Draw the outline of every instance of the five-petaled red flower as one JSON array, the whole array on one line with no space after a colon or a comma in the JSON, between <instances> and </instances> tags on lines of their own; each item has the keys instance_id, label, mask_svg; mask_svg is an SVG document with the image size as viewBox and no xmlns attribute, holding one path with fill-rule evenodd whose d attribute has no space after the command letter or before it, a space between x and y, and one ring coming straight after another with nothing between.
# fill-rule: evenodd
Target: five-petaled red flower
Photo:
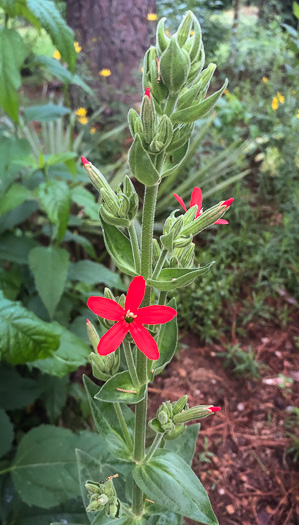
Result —
<instances>
[{"instance_id":1,"label":"five-petaled red flower","mask_svg":"<svg viewBox=\"0 0 299 525\"><path fill-rule=\"evenodd\" d=\"M195 217L195 219L200 216L203 212L202 207L202 192L200 188L199 187L195 187L192 192L191 198L190 201L190 208L191 208L196 205L197 205L197 211ZM180 197L175 193L173 195L187 213L187 209L185 204L182 198ZM229 207L232 203L234 199L235 198L231 198L223 202L221 206L224 206ZM223 219L219 219L213 224L228 224L228 221Z\"/></svg>"},{"instance_id":2,"label":"five-petaled red flower","mask_svg":"<svg viewBox=\"0 0 299 525\"><path fill-rule=\"evenodd\" d=\"M104 335L100 340L97 350L100 355L107 355L117 350L127 334L130 333L137 347L151 360L157 360L159 357L159 351L156 341L143 325L145 324L149 325L162 324L168 322L174 318L177 313L175 309L167 306L157 305L153 305L139 308L144 296L146 281L141 275L133 279L129 286L125 302L125 306L123 309L116 301L106 298L93 296L88 299L87 305L94 313L102 318L109 320L117 321Z\"/></svg>"}]
</instances>

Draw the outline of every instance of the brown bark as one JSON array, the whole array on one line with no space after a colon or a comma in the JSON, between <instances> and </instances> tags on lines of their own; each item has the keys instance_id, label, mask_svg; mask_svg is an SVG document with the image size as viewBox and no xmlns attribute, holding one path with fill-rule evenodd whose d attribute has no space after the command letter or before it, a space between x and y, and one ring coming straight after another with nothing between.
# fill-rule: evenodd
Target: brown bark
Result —
<instances>
[{"instance_id":1,"label":"brown bark","mask_svg":"<svg viewBox=\"0 0 299 525\"><path fill-rule=\"evenodd\" d=\"M101 100L112 101L117 99L129 86L132 93L136 92L136 86L140 85L142 59L146 50L153 42L153 38L157 22L147 21L147 14L155 12L155 0L67 0L67 20L70 26L74 29L76 37L82 47L82 52L87 59L92 72L96 79L95 87L98 91ZM111 76L105 78L98 75L101 70L106 68L111 70ZM140 99L140 86L137 93Z\"/></svg>"}]
</instances>

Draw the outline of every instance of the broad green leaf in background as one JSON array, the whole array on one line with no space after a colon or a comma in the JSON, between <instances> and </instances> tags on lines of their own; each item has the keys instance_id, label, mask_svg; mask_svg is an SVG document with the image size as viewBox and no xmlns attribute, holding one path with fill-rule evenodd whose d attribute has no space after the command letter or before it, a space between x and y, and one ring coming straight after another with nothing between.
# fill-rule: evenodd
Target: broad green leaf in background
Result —
<instances>
[{"instance_id":1,"label":"broad green leaf in background","mask_svg":"<svg viewBox=\"0 0 299 525\"><path fill-rule=\"evenodd\" d=\"M167 512L169 513L165 513L158 515L150 516L147 520L148 525L183 525L183 518L171 512Z\"/></svg>"},{"instance_id":2,"label":"broad green leaf in background","mask_svg":"<svg viewBox=\"0 0 299 525\"><path fill-rule=\"evenodd\" d=\"M31 147L28 141L24 139L18 139L14 137L10 136L10 137L1 136L0 145L0 156L1 160L0 169L0 193L4 192L8 188L10 184L9 177L7 177L7 168L13 164L17 164L27 158L28 158L31 153ZM19 176L19 172L17 175ZM0 83L1 85L1 78Z\"/></svg>"},{"instance_id":3,"label":"broad green leaf in background","mask_svg":"<svg viewBox=\"0 0 299 525\"><path fill-rule=\"evenodd\" d=\"M64 163L67 165L70 163L68 162L72 160L78 155L74 152L68 151L66 152L53 154L44 156L45 163L49 166L52 166L60 163Z\"/></svg>"},{"instance_id":4,"label":"broad green leaf in background","mask_svg":"<svg viewBox=\"0 0 299 525\"><path fill-rule=\"evenodd\" d=\"M22 377L15 368L9 366L5 363L2 363L0 367L0 407L9 410L13 410L25 407L33 403L38 398L40 391L40 386L36 380Z\"/></svg>"},{"instance_id":5,"label":"broad green leaf in background","mask_svg":"<svg viewBox=\"0 0 299 525\"><path fill-rule=\"evenodd\" d=\"M96 97L93 91L80 76L76 74L74 75L56 59L42 55L34 57L34 64L39 65L46 68L46 70L56 77L62 82L66 84L74 84L79 86L91 96Z\"/></svg>"},{"instance_id":6,"label":"broad green leaf in background","mask_svg":"<svg viewBox=\"0 0 299 525\"><path fill-rule=\"evenodd\" d=\"M177 315L171 321L162 325L161 326L157 342L160 354L159 360L152 361L150 369L155 371L155 375L159 374L171 360L176 350L177 346ZM175 309L176 309L176 302L175 298L172 298L167 305Z\"/></svg>"},{"instance_id":7,"label":"broad green leaf in background","mask_svg":"<svg viewBox=\"0 0 299 525\"><path fill-rule=\"evenodd\" d=\"M144 520L140 520L136 521L132 519L125 516L122 517L117 519L105 516L105 515L98 514L93 520L91 525L146 525L146 523Z\"/></svg>"},{"instance_id":8,"label":"broad green leaf in background","mask_svg":"<svg viewBox=\"0 0 299 525\"><path fill-rule=\"evenodd\" d=\"M55 45L61 54L62 59L69 65L71 71L74 71L76 60L76 52L74 46L74 34L71 28L66 23L52 0L26 0L27 6L30 11L40 22L43 28L47 31Z\"/></svg>"},{"instance_id":9,"label":"broad green leaf in background","mask_svg":"<svg viewBox=\"0 0 299 525\"><path fill-rule=\"evenodd\" d=\"M85 237L75 232L71 232L70 230L67 230L63 239L63 242L74 242L82 246L88 255L95 259L97 257L93 244Z\"/></svg>"},{"instance_id":10,"label":"broad green leaf in background","mask_svg":"<svg viewBox=\"0 0 299 525\"><path fill-rule=\"evenodd\" d=\"M213 511L207 494L203 486L188 464L175 453L167 450L158 450L148 464L136 465L133 470L133 476L136 483L149 499L151 499L165 508L196 521L208 525L217 525L218 521Z\"/></svg>"},{"instance_id":11,"label":"broad green leaf in background","mask_svg":"<svg viewBox=\"0 0 299 525\"><path fill-rule=\"evenodd\" d=\"M118 274L110 270L103 265L89 260L82 260L75 263L70 263L70 266L68 276L69 280L74 280L86 283L87 284L104 284L109 287L114 287L120 290L125 290L124 286Z\"/></svg>"},{"instance_id":12,"label":"broad green leaf in background","mask_svg":"<svg viewBox=\"0 0 299 525\"><path fill-rule=\"evenodd\" d=\"M27 264L29 252L38 245L37 241L31 237L23 235L21 236L17 236L12 233L7 232L1 236L1 242L0 259L1 259L20 264Z\"/></svg>"},{"instance_id":13,"label":"broad green leaf in background","mask_svg":"<svg viewBox=\"0 0 299 525\"><path fill-rule=\"evenodd\" d=\"M299 5L295 0L292 5L293 9L293 13L296 18L299 19Z\"/></svg>"},{"instance_id":14,"label":"broad green leaf in background","mask_svg":"<svg viewBox=\"0 0 299 525\"><path fill-rule=\"evenodd\" d=\"M0 290L0 331L1 335L0 352L0 358L4 359L12 364L21 364L37 359L43 359L52 355L59 345L60 337L57 331L53 329L53 325L48 324L41 320L21 305L21 303L11 301L5 298Z\"/></svg>"},{"instance_id":15,"label":"broad green leaf in background","mask_svg":"<svg viewBox=\"0 0 299 525\"><path fill-rule=\"evenodd\" d=\"M12 210L24 202L29 196L31 192L27 188L20 184L16 183L11 186L5 194L0 197L0 215L3 215L8 212Z\"/></svg>"},{"instance_id":16,"label":"broad green leaf in background","mask_svg":"<svg viewBox=\"0 0 299 525\"><path fill-rule=\"evenodd\" d=\"M57 239L59 243L64 236L67 226L70 212L71 198L71 194L68 186L65 181L50 180L39 185L38 192L38 196L45 211L50 221L57 226Z\"/></svg>"},{"instance_id":17,"label":"broad green leaf in background","mask_svg":"<svg viewBox=\"0 0 299 525\"><path fill-rule=\"evenodd\" d=\"M12 444L12 443L14 436L13 426L10 420L10 419L4 410L0 408L0 426L1 430L0 435L0 458L6 454L9 450Z\"/></svg>"},{"instance_id":18,"label":"broad green leaf in background","mask_svg":"<svg viewBox=\"0 0 299 525\"><path fill-rule=\"evenodd\" d=\"M83 207L83 212L93 220L98 221L99 219L99 204L96 203L93 194L86 189L82 186L77 186L72 189L72 199L79 207Z\"/></svg>"},{"instance_id":19,"label":"broad green leaf in background","mask_svg":"<svg viewBox=\"0 0 299 525\"><path fill-rule=\"evenodd\" d=\"M96 434L86 431L75 434L68 429L46 425L42 425L29 431L22 439L19 444L13 465L12 476L15 487L22 500L29 505L34 505L44 508L50 508L80 495L75 454L75 449L79 448L99 458L108 456L102 439Z\"/></svg>"},{"instance_id":20,"label":"broad green leaf in background","mask_svg":"<svg viewBox=\"0 0 299 525\"><path fill-rule=\"evenodd\" d=\"M146 391L146 384L138 388L134 387L129 373L128 371L124 371L118 373L112 377L104 384L99 392L95 396L96 400L104 401L110 403L118 403L135 404L144 399Z\"/></svg>"},{"instance_id":21,"label":"broad green leaf in background","mask_svg":"<svg viewBox=\"0 0 299 525\"><path fill-rule=\"evenodd\" d=\"M37 201L28 200L17 206L15 208L8 212L0 218L0 234L7 230L11 230L17 225L23 222L34 213L38 209L39 205Z\"/></svg>"},{"instance_id":22,"label":"broad green leaf in background","mask_svg":"<svg viewBox=\"0 0 299 525\"><path fill-rule=\"evenodd\" d=\"M199 276L207 272L214 263L214 261L202 267L196 268L166 268L161 271L159 275L158 279L148 279L148 283L158 289L162 291L171 291L176 289L180 287L186 286L191 283Z\"/></svg>"},{"instance_id":23,"label":"broad green leaf in background","mask_svg":"<svg viewBox=\"0 0 299 525\"><path fill-rule=\"evenodd\" d=\"M30 268L33 272L36 286L39 294L49 313L51 319L53 319L56 308L61 297L65 286L69 262L69 253L64 249L53 246L46 247L40 246L32 249L28 258Z\"/></svg>"},{"instance_id":24,"label":"broad green leaf in background","mask_svg":"<svg viewBox=\"0 0 299 525\"><path fill-rule=\"evenodd\" d=\"M137 276L135 269L134 260L130 241L127 236L122 233L117 227L110 225L106 223L100 219L102 227L104 240L106 248L110 256L117 266L122 272L131 276Z\"/></svg>"},{"instance_id":25,"label":"broad green leaf in background","mask_svg":"<svg viewBox=\"0 0 299 525\"><path fill-rule=\"evenodd\" d=\"M18 94L17 92L21 85L21 80L20 69L28 53L26 46L18 32L13 29L2 27L0 30L0 105L9 116L16 122L18 122Z\"/></svg>"},{"instance_id":26,"label":"broad green leaf in background","mask_svg":"<svg viewBox=\"0 0 299 525\"><path fill-rule=\"evenodd\" d=\"M51 104L52 103L44 105L30 106L24 109L24 113L26 122L34 121L41 122L47 122L52 121L65 115L70 113L70 109L65 107L61 105Z\"/></svg>"},{"instance_id":27,"label":"broad green leaf in background","mask_svg":"<svg viewBox=\"0 0 299 525\"><path fill-rule=\"evenodd\" d=\"M33 362L31 366L39 368L42 372L62 378L67 374L78 369L78 367L87 364L90 351L90 347L74 334L56 323L48 326L55 327L56 333L60 333L60 345L57 351L50 357L46 359L41 359Z\"/></svg>"},{"instance_id":28,"label":"broad green leaf in background","mask_svg":"<svg viewBox=\"0 0 299 525\"><path fill-rule=\"evenodd\" d=\"M166 440L165 447L167 449L177 453L187 464L191 465L195 451L196 447L196 442L200 426L199 422L191 425L187 426L185 432L180 436L174 440Z\"/></svg>"},{"instance_id":29,"label":"broad green leaf in background","mask_svg":"<svg viewBox=\"0 0 299 525\"><path fill-rule=\"evenodd\" d=\"M122 430L117 419L113 404L99 401L94 399L99 387L86 376L83 376L83 381L87 394L96 428L99 433L104 437L108 450L118 459L126 461L130 461L131 453L124 439ZM122 404L122 410L128 426L129 432L133 437L134 429L134 414L129 408Z\"/></svg>"},{"instance_id":30,"label":"broad green leaf in background","mask_svg":"<svg viewBox=\"0 0 299 525\"><path fill-rule=\"evenodd\" d=\"M17 267L11 267L10 271L0 267L0 287L7 298L11 300L15 300L19 293L21 287L22 281L22 275L20 269Z\"/></svg>"},{"instance_id":31,"label":"broad green leaf in background","mask_svg":"<svg viewBox=\"0 0 299 525\"><path fill-rule=\"evenodd\" d=\"M69 377L67 376L60 378L54 376L46 375L42 375L40 379L40 387L41 393L40 397L46 409L49 420L51 424L55 424L59 418L64 407L66 403L68 391L69 383Z\"/></svg>"}]
</instances>

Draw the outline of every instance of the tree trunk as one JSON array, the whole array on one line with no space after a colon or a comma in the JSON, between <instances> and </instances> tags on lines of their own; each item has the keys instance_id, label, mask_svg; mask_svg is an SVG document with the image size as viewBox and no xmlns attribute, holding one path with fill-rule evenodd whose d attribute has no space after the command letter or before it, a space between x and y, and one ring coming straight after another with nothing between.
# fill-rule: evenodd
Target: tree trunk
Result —
<instances>
[{"instance_id":1,"label":"tree trunk","mask_svg":"<svg viewBox=\"0 0 299 525\"><path fill-rule=\"evenodd\" d=\"M156 22L147 20L147 13L155 13L155 0L67 0L67 22L74 29L76 37L82 48L82 53L96 79L94 87L97 91L101 100L108 102L118 101L126 99L126 104L140 98L141 62L145 52L153 41L156 26ZM111 76L98 75L103 70L111 70Z\"/></svg>"}]
</instances>

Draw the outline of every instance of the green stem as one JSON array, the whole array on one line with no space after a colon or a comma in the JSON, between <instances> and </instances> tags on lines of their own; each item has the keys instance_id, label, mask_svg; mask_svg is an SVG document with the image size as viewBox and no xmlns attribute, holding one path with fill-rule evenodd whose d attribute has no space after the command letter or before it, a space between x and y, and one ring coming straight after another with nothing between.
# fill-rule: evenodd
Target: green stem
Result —
<instances>
[{"instance_id":1,"label":"green stem","mask_svg":"<svg viewBox=\"0 0 299 525\"><path fill-rule=\"evenodd\" d=\"M168 251L164 248L161 252L161 253L157 262L154 270L152 275L152 279L154 279L158 277L163 267Z\"/></svg>"},{"instance_id":2,"label":"green stem","mask_svg":"<svg viewBox=\"0 0 299 525\"><path fill-rule=\"evenodd\" d=\"M135 227L133 223L131 223L128 229L129 234L132 248L136 272L137 272L139 276L141 272L141 265L140 250L137 236Z\"/></svg>"},{"instance_id":3,"label":"green stem","mask_svg":"<svg viewBox=\"0 0 299 525\"><path fill-rule=\"evenodd\" d=\"M119 403L113 403L114 408L119 422L127 445L130 450L132 450L133 446L133 441L131 436L129 433L128 428Z\"/></svg>"},{"instance_id":4,"label":"green stem","mask_svg":"<svg viewBox=\"0 0 299 525\"><path fill-rule=\"evenodd\" d=\"M137 516L127 507L121 502L120 505L121 503L121 508L124 514L128 516L130 518L134 520L135 520Z\"/></svg>"},{"instance_id":5,"label":"green stem","mask_svg":"<svg viewBox=\"0 0 299 525\"><path fill-rule=\"evenodd\" d=\"M167 291L161 291L159 297L159 305L164 305L166 301L167 297Z\"/></svg>"},{"instance_id":6,"label":"green stem","mask_svg":"<svg viewBox=\"0 0 299 525\"><path fill-rule=\"evenodd\" d=\"M138 377L132 353L129 342L125 339L124 339L123 343L122 343L128 368L132 382L133 386L137 388L141 387L140 386L140 383Z\"/></svg>"},{"instance_id":7,"label":"green stem","mask_svg":"<svg viewBox=\"0 0 299 525\"><path fill-rule=\"evenodd\" d=\"M148 451L144 459L144 463L147 463L152 457L157 449L160 445L161 442L164 435L164 433L162 434L156 434L156 435L153 442Z\"/></svg>"},{"instance_id":8,"label":"green stem","mask_svg":"<svg viewBox=\"0 0 299 525\"><path fill-rule=\"evenodd\" d=\"M156 202L157 195L158 189L158 185L147 187L146 186L145 191L143 206L142 229L142 239L141 262L141 273L144 278L147 279L151 276L152 272L152 244L153 226Z\"/></svg>"}]
</instances>

